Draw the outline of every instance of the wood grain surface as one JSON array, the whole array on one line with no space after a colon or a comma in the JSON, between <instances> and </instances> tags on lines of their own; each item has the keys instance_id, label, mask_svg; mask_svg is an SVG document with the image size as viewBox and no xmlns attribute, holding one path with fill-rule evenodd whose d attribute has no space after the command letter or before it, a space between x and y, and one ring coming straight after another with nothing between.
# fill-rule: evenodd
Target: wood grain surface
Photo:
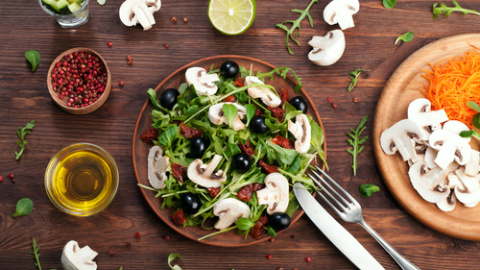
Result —
<instances>
[{"instance_id":1,"label":"wood grain surface","mask_svg":"<svg viewBox=\"0 0 480 270\"><path fill-rule=\"evenodd\" d=\"M170 253L180 253L184 259L174 261L186 269L353 269L353 265L304 217L275 239L252 246L235 248L214 247L195 242L177 233L161 221L148 205L136 184L132 161L132 138L136 120L146 98L145 91L155 86L178 68L198 59L221 54L232 54L253 57L275 65L292 67L303 79L303 85L319 112L326 131L330 172L363 206L365 219L374 229L407 258L422 269L480 269L479 242L453 238L428 228L409 215L395 199L385 185L379 172L373 149L373 121L378 100L387 81L399 65L418 49L438 39L459 34L476 33L480 27L480 16L455 14L433 20L432 5L435 1L399 0L394 9L385 9L380 0L361 1L360 12L354 16L355 28L345 30L347 45L344 55L334 66L318 67L308 62L307 55L311 48L307 44L313 35L323 35L339 26L329 26L323 21L322 12L328 1L322 1L312 6L313 29L306 20L301 23L300 45L291 44L293 56L288 54L285 47L285 31L274 27L276 23L299 16L290 9L304 9L310 1L272 0L257 1L257 17L251 28L240 36L224 36L212 28L207 16L208 1L163 1L161 10L155 13L156 24L149 31L142 31L141 27L126 27L119 21L118 10L123 0L109 0L104 7L91 0L89 22L76 30L62 29L34 0L0 1L0 174L5 179L0 184L0 269L36 269L30 252L31 238L35 238L40 248L42 269L61 269L60 256L65 243L73 239L99 252L96 260L100 269L169 269L167 258ZM59 211L49 201L43 185L43 175L50 158L63 147L76 142L92 142L109 151L119 165L120 187L116 198L106 211L87 218L72 217ZM46 81L48 66L62 52L73 47L87 47L99 52L107 62L112 76L112 92L104 105L93 113L85 115L68 114L55 105L48 92ZM353 177L345 132L355 127L365 114L370 117L364 134L370 136L360 157L357 175ZM373 255L387 269L399 269L395 263L367 232L357 225L340 221ZM16 129L36 119L36 127L27 137L27 149L19 161L15 161ZM28 216L12 218L16 202L23 197L31 198L35 208ZM23 52L32 49L39 51L42 57L39 68L32 74ZM381 190L367 199L360 196L358 186L365 183L377 184ZM350 92L346 90L350 82L348 72L359 68L371 70L360 75L356 88ZM415 32L411 42L394 45L396 37L409 31ZM480 10L480 3L474 0L458 1L465 8ZM127 65L126 55L133 55L133 65ZM12 183L7 176L14 173L16 182ZM329 97L339 106L333 110ZM120 79L126 83L122 88L117 85ZM113 47L107 47L107 42L113 42ZM109 250L115 251L113 256L108 255ZM177 23L170 22L175 15ZM141 238L133 237L139 231Z\"/></svg>"}]
</instances>

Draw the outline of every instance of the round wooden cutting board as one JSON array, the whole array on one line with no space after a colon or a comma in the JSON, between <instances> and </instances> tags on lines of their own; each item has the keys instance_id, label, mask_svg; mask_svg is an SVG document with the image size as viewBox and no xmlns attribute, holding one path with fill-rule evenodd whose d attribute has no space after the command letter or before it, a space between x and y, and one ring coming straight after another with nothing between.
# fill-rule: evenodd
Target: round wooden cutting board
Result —
<instances>
[{"instance_id":1,"label":"round wooden cutting board","mask_svg":"<svg viewBox=\"0 0 480 270\"><path fill-rule=\"evenodd\" d=\"M408 165L404 162L399 154L389 156L384 153L380 145L380 137L382 132L400 120L407 118L407 109L410 102L418 98L424 97L421 93L428 81L421 76L427 74L422 70L431 70L429 64L442 63L453 57L462 55L475 47L480 48L480 34L465 34L438 40L429 44L415 52L402 63L391 76L382 93L377 106L375 117L375 122L373 134L375 155L379 169L387 186L395 198L406 211L420 222L434 230L456 238L478 241L480 240L480 204L472 208L468 208L457 202L455 209L450 212L442 212L436 205L424 201L412 186L408 176Z\"/></svg>"}]
</instances>

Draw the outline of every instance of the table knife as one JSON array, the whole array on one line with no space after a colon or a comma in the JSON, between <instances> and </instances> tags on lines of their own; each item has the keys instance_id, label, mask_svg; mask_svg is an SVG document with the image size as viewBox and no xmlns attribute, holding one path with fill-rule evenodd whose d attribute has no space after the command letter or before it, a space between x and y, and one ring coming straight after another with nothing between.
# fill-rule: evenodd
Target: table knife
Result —
<instances>
[{"instance_id":1,"label":"table knife","mask_svg":"<svg viewBox=\"0 0 480 270\"><path fill-rule=\"evenodd\" d=\"M355 265L360 269L371 270L384 269L372 255L341 225L328 213L308 191L302 184L296 183L294 186L294 193L298 202L304 211L311 220L334 245Z\"/></svg>"}]
</instances>

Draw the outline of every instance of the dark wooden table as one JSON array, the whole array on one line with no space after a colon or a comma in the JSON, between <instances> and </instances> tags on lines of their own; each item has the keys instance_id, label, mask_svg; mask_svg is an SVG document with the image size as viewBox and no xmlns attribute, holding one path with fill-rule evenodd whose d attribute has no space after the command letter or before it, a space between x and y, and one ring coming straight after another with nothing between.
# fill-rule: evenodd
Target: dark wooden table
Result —
<instances>
[{"instance_id":1,"label":"dark wooden table","mask_svg":"<svg viewBox=\"0 0 480 270\"><path fill-rule=\"evenodd\" d=\"M365 150L361 153L358 174L353 177L345 132L355 127L363 116L370 116L365 134L371 136L376 103L387 80L399 64L417 49L440 38L463 33L476 33L480 27L480 16L455 14L434 20L431 12L433 1L400 0L394 9L385 9L380 0L361 1L361 11L354 17L356 27L345 31L347 43L346 51L339 62L329 67L314 66L306 57L311 48L306 44L313 35L322 35L338 26L329 26L323 21L322 14L328 0L315 4L311 10L314 23L313 29L303 20L299 37L300 45L292 45L293 56L288 54L285 47L285 33L274 25L284 20L298 18L290 9L304 9L310 1L257 1L257 17L251 28L240 36L224 36L212 28L207 16L207 1L163 1L161 10L154 15L158 23L150 30L142 31L141 27L126 27L119 21L118 10L122 2L109 0L104 7L91 0L90 21L82 27L72 30L63 29L33 1L20 0L0 2L0 174L5 179L0 185L0 269L35 269L34 261L29 253L32 237L40 247L42 269L61 268L60 257L64 244L72 238L100 253L96 260L101 269L168 269L167 258L170 253L180 253L184 259L175 261L186 269L348 269L355 268L305 216L271 242L240 248L224 248L204 245L183 237L162 222L149 207L136 184L131 154L133 129L140 110L146 99L145 89L153 87L178 68L197 59L222 54L234 54L254 57L277 66L291 66L303 79L303 84L319 111L326 131L330 171L362 204L366 221L394 247L422 269L480 269L479 246L477 242L454 239L431 230L408 215L396 202L383 183L376 166L371 139L367 140ZM120 167L120 187L116 198L107 210L87 218L69 216L56 209L46 196L43 179L45 169L51 157L64 146L77 142L91 142L99 145L111 153ZM46 76L50 64L57 55L67 49L82 46L96 50L106 59L112 73L113 90L105 105L93 113L81 117L65 113L54 104L47 91ZM397 265L361 226L340 222L371 252L386 269L398 269ZM16 129L34 118L37 126L27 137L27 149L20 161L15 161ZM16 202L26 196L34 201L34 209L27 217L11 218ZM39 51L42 58L38 71L31 73L23 52L32 49ZM346 91L349 81L348 71L359 68L372 70L360 76L357 87L351 92ZM357 191L359 184L374 183L382 190L368 198L362 198ZM416 36L411 42L394 45L395 37L412 30ZM463 7L480 10L479 1L459 1ZM133 65L127 65L126 55L133 55ZM332 98L339 108L332 109L328 97ZM16 183L12 183L7 176L15 173ZM120 79L126 83L122 88L117 85ZM170 22L173 16L177 17L177 23ZM109 257L108 250L114 250L114 255ZM142 235L137 239L133 236L138 232ZM107 42L113 42L113 47L107 47Z\"/></svg>"}]
</instances>

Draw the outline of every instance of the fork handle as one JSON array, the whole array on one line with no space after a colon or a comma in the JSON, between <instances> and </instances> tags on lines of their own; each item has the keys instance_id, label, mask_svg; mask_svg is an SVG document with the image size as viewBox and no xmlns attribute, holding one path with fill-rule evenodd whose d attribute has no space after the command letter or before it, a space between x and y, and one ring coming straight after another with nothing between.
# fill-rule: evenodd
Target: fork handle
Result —
<instances>
[{"instance_id":1,"label":"fork handle","mask_svg":"<svg viewBox=\"0 0 480 270\"><path fill-rule=\"evenodd\" d=\"M402 269L407 270L419 270L421 269L409 261L404 257L397 251L387 242L372 228L364 221L362 219L362 221L358 223L381 245L397 263Z\"/></svg>"}]
</instances>

